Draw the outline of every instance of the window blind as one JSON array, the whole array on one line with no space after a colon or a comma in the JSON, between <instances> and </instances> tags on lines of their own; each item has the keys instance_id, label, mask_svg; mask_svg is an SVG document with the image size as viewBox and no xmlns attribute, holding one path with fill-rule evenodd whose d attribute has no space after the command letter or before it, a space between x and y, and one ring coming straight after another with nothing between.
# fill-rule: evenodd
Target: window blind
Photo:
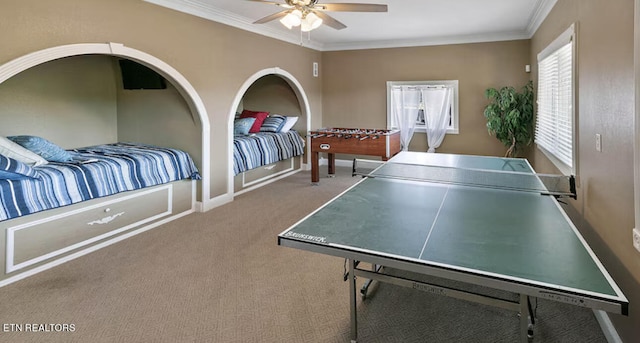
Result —
<instances>
[{"instance_id":1,"label":"window blind","mask_svg":"<svg viewBox=\"0 0 640 343\"><path fill-rule=\"evenodd\" d=\"M537 113L537 119L535 133L535 141L537 145L551 154L568 167L573 170L573 55L573 43L570 38L568 42L539 61Z\"/></svg>"}]
</instances>

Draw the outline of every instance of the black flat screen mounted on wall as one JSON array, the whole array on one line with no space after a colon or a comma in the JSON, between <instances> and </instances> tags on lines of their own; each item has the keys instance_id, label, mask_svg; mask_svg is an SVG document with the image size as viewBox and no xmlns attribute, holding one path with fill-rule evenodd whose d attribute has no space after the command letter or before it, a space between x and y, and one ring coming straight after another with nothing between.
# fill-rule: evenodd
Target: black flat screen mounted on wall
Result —
<instances>
[{"instance_id":1,"label":"black flat screen mounted on wall","mask_svg":"<svg viewBox=\"0 0 640 343\"><path fill-rule=\"evenodd\" d=\"M121 71L123 84L123 88L128 90L151 89L166 89L166 80L161 75L149 68L134 61L121 59L119 63Z\"/></svg>"}]
</instances>

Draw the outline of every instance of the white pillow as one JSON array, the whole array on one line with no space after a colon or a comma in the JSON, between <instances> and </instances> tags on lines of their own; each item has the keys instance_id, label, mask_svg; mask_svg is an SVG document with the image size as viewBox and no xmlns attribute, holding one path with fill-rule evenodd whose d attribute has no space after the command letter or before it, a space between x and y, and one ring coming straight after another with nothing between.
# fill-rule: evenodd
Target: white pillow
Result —
<instances>
[{"instance_id":1,"label":"white pillow","mask_svg":"<svg viewBox=\"0 0 640 343\"><path fill-rule=\"evenodd\" d=\"M31 166L36 166L46 164L47 162L45 159L14 142L4 137L0 136L0 154L10 158L14 159Z\"/></svg>"},{"instance_id":2,"label":"white pillow","mask_svg":"<svg viewBox=\"0 0 640 343\"><path fill-rule=\"evenodd\" d=\"M296 123L299 117L295 116L288 116L286 117L286 121L285 123L279 132L288 132Z\"/></svg>"}]
</instances>

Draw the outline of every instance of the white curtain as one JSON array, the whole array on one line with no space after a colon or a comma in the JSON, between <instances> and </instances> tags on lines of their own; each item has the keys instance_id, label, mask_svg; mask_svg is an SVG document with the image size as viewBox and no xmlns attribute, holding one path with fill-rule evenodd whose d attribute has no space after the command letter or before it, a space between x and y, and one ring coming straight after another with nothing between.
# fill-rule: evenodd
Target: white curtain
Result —
<instances>
[{"instance_id":1,"label":"white curtain","mask_svg":"<svg viewBox=\"0 0 640 343\"><path fill-rule=\"evenodd\" d=\"M414 87L398 87L392 89L393 110L396 122L400 131L400 135L402 150L408 150L409 144L414 133L419 110L420 96L420 90Z\"/></svg>"},{"instance_id":2,"label":"white curtain","mask_svg":"<svg viewBox=\"0 0 640 343\"><path fill-rule=\"evenodd\" d=\"M439 88L421 88L423 103L424 101L425 121L425 125L427 137L428 149L428 153L433 153L441 145L446 133L450 118L450 107L452 92L452 88L437 87Z\"/></svg>"}]
</instances>

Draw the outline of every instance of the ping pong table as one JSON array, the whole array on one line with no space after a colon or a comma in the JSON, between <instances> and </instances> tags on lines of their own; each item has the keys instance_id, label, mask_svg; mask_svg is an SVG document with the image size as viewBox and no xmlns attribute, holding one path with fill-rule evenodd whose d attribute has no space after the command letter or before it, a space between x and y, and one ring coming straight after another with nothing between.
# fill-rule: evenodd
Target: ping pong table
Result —
<instances>
[{"instance_id":1,"label":"ping pong table","mask_svg":"<svg viewBox=\"0 0 640 343\"><path fill-rule=\"evenodd\" d=\"M523 178L542 183L526 159L519 159L411 152L402 152L388 161L375 168L353 186L277 236L279 245L345 258L349 265L345 279L349 282L350 296L351 340L357 342L357 294L356 277L410 287L414 289L499 307L520 313L520 341L527 342L532 337L535 320L531 299L546 299L628 316L628 301L558 203L558 196L542 187L527 185ZM516 294L512 299L503 299L410 278L393 276L387 269L401 270L412 275L425 275ZM487 172L495 175L494 179L513 179L511 186L499 187L486 177ZM446 174L435 181L428 179L431 174ZM374 267L367 269L362 262ZM366 296L366 285L361 292Z\"/></svg>"}]
</instances>

